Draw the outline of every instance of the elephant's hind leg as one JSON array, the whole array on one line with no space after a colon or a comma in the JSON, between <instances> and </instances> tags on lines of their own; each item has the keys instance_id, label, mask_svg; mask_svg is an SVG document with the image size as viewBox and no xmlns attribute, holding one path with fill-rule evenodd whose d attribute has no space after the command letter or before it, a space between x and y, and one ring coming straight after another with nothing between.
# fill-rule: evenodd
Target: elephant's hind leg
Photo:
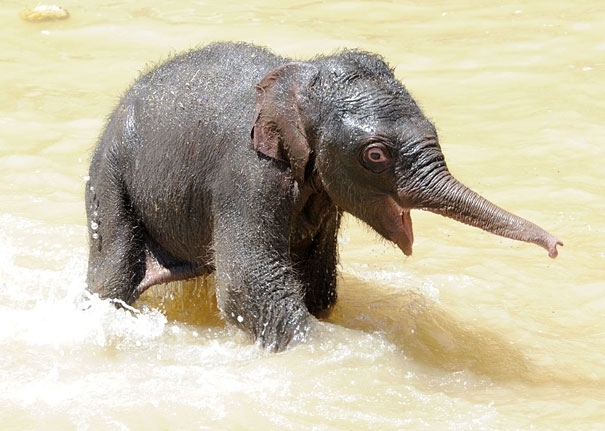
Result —
<instances>
[{"instance_id":1,"label":"elephant's hind leg","mask_svg":"<svg viewBox=\"0 0 605 431\"><path fill-rule=\"evenodd\" d=\"M188 279L207 274L213 272L214 268L209 265L206 266L194 263L179 260L163 250L148 237L145 240L144 254L145 254L144 276L136 288L139 295L153 285Z\"/></svg>"},{"instance_id":2,"label":"elephant's hind leg","mask_svg":"<svg viewBox=\"0 0 605 431\"><path fill-rule=\"evenodd\" d=\"M136 287L143 278L145 257L140 228L127 200L126 194L114 177L111 169L103 169L93 174L86 185L86 207L90 249L88 265L87 282L89 291L97 294L102 298L118 299L130 304L138 297Z\"/></svg>"}]
</instances>

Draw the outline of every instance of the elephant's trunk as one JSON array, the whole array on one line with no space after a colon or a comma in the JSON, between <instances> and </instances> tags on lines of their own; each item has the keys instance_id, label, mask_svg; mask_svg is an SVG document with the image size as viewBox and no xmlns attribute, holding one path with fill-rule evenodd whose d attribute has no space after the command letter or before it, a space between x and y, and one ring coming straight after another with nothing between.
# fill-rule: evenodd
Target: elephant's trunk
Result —
<instances>
[{"instance_id":1,"label":"elephant's trunk","mask_svg":"<svg viewBox=\"0 0 605 431\"><path fill-rule=\"evenodd\" d=\"M512 239L536 244L546 249L552 259L558 255L557 245L564 245L560 240L535 224L513 214L495 205L464 185L447 173L432 188L416 200L416 207L433 212L482 229L497 235Z\"/></svg>"}]
</instances>

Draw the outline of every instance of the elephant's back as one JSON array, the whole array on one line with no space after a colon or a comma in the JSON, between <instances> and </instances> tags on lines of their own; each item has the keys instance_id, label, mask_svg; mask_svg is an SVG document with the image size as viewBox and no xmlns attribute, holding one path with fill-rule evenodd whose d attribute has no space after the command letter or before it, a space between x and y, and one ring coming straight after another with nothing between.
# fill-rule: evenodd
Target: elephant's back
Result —
<instances>
[{"instance_id":1,"label":"elephant's back","mask_svg":"<svg viewBox=\"0 0 605 431\"><path fill-rule=\"evenodd\" d=\"M172 77L177 82L189 78L200 78L205 74L215 77L220 84L220 77L236 77L240 80L257 81L269 70L289 60L276 55L266 48L242 42L216 42L206 46L181 53L160 63L143 74L136 82L144 85L162 80L168 80Z\"/></svg>"},{"instance_id":2,"label":"elephant's back","mask_svg":"<svg viewBox=\"0 0 605 431\"><path fill-rule=\"evenodd\" d=\"M212 214L211 207L221 170L226 168L235 154L250 151L250 138L256 102L256 85L266 73L286 61L266 50L245 44L219 43L178 55L147 72L126 93L115 114L122 126L117 128L122 136L120 147L122 175L130 202L148 232L158 244L178 258L188 260L206 253L211 237Z\"/></svg>"},{"instance_id":3,"label":"elephant's back","mask_svg":"<svg viewBox=\"0 0 605 431\"><path fill-rule=\"evenodd\" d=\"M288 61L262 48L243 43L215 43L199 49L189 51L174 57L152 69L141 77L126 94L121 105L130 107L137 129L136 134L140 141L134 150L144 150L147 146L169 145L172 151L180 151L184 145L190 153L194 144L196 154L214 150L218 153L225 151L224 146L239 145L249 139L256 103L256 86L268 72ZM159 148L146 149L156 152Z\"/></svg>"},{"instance_id":4,"label":"elephant's back","mask_svg":"<svg viewBox=\"0 0 605 431\"><path fill-rule=\"evenodd\" d=\"M286 62L286 59L277 56L266 49L243 43L215 43L199 49L188 51L172 58L152 69L141 77L133 86L127 95L126 99L144 100L149 108L159 111L181 109L192 114L230 114L250 108L255 102L255 87L268 71Z\"/></svg>"}]
</instances>

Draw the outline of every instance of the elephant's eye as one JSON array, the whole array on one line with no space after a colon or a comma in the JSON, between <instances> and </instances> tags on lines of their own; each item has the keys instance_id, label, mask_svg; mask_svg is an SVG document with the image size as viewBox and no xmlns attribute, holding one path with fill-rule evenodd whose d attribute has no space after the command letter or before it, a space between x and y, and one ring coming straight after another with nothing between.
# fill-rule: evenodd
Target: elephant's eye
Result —
<instances>
[{"instance_id":1,"label":"elephant's eye","mask_svg":"<svg viewBox=\"0 0 605 431\"><path fill-rule=\"evenodd\" d=\"M363 151L362 161L364 166L365 167L375 173L381 173L389 167L391 162L391 157L390 152L386 146L382 143L374 142L367 145Z\"/></svg>"},{"instance_id":2,"label":"elephant's eye","mask_svg":"<svg viewBox=\"0 0 605 431\"><path fill-rule=\"evenodd\" d=\"M383 162L387 160L386 156L383 149L379 147L375 146L377 147L372 147L368 149L367 148L366 154L369 161L374 162Z\"/></svg>"}]
</instances>

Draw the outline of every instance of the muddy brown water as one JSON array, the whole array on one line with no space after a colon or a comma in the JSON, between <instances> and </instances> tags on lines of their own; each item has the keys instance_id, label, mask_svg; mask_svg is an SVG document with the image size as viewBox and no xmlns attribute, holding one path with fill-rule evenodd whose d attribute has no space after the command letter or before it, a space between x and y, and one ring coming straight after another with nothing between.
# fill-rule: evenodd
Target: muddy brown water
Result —
<instances>
[{"instance_id":1,"label":"muddy brown water","mask_svg":"<svg viewBox=\"0 0 605 431\"><path fill-rule=\"evenodd\" d=\"M127 1L62 2L71 15L63 21L28 23L18 18L25 2L5 1L0 11L0 363L0 425L2 429L110 430L171 429L312 429L317 430L348 429L597 429L605 424L605 145L605 8L599 2L555 0L528 2L281 1L278 6L265 0L241 2ZM211 279L153 288L136 304L137 312L126 313L99 301L88 311L80 311L76 301L83 289L87 256L83 188L90 153L105 120L121 93L144 69L173 53L215 40L243 40L269 46L278 53L303 58L345 47L358 47L383 54L439 129L443 149L453 174L492 201L543 226L566 242L555 261L538 247L506 240L428 213L413 212L416 241L413 256L408 258L350 217L340 235L341 263L338 306L307 342L279 355L263 353L216 316Z\"/></svg>"}]
</instances>

